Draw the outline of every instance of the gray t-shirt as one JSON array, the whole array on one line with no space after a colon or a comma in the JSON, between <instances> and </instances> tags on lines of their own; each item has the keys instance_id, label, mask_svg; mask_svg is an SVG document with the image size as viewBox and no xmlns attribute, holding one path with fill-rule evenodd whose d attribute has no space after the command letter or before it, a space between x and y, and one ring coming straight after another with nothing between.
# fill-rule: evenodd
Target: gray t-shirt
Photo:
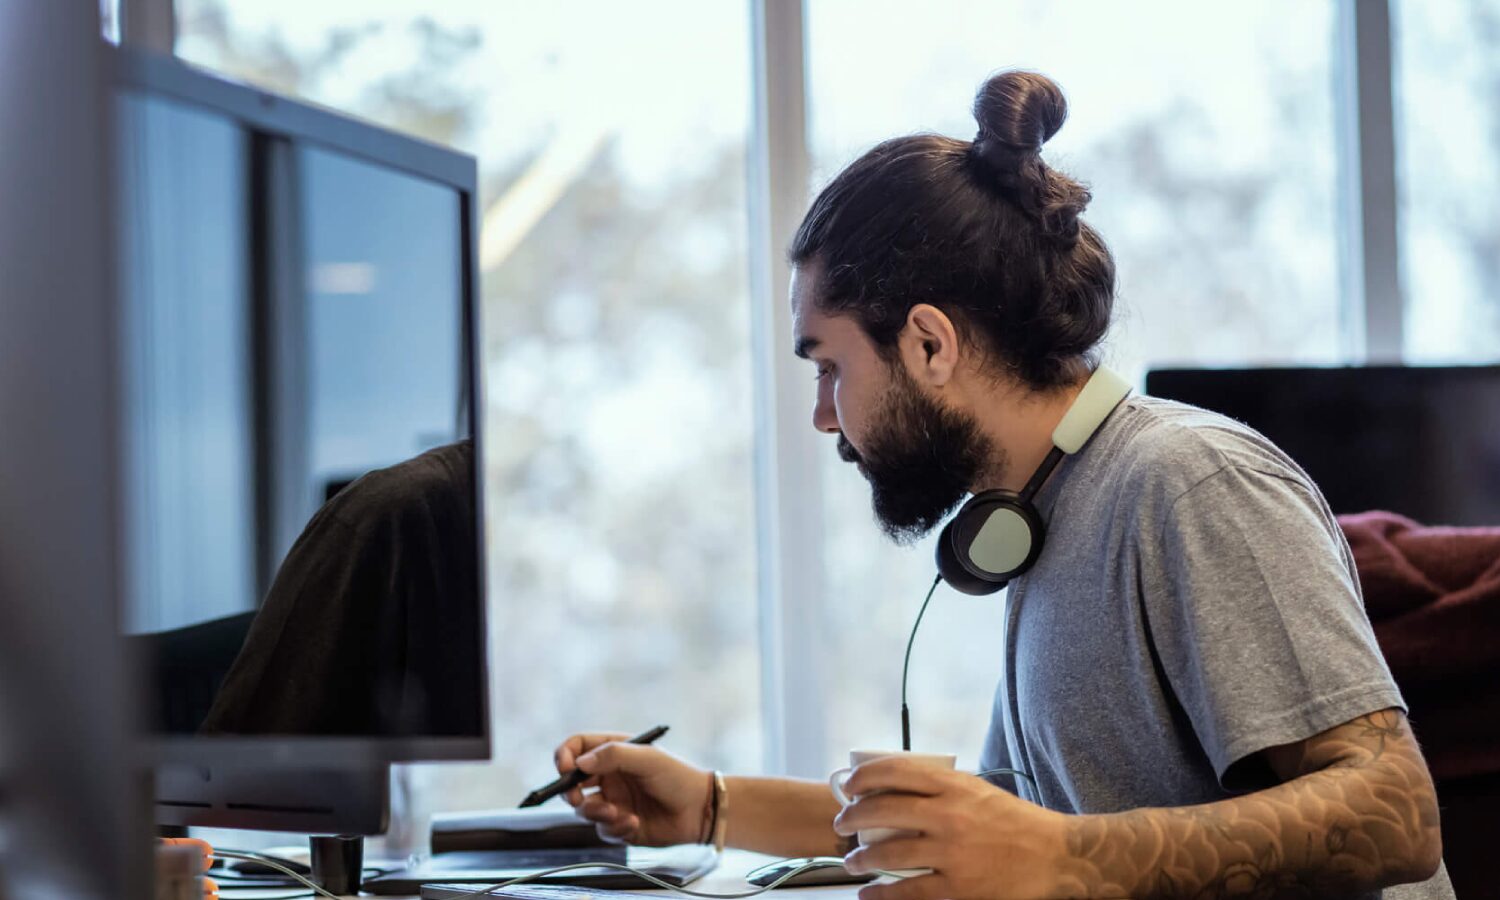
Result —
<instances>
[{"instance_id":1,"label":"gray t-shirt","mask_svg":"<svg viewBox=\"0 0 1500 900\"><path fill-rule=\"evenodd\" d=\"M1012 583L1005 600L1004 664L981 768L1018 768L1036 780L995 778L1000 785L1057 812L1095 813L1212 802L1276 783L1268 767L1253 754L1272 746L1299 741L1372 711L1405 705L1381 655L1363 607L1350 550L1328 506L1304 472L1264 437L1231 420L1191 406L1135 395L1120 404L1080 452L1066 459L1036 498L1049 532L1035 568ZM1384 898L1452 898L1444 870L1425 883L1385 890Z\"/></svg>"}]
</instances>

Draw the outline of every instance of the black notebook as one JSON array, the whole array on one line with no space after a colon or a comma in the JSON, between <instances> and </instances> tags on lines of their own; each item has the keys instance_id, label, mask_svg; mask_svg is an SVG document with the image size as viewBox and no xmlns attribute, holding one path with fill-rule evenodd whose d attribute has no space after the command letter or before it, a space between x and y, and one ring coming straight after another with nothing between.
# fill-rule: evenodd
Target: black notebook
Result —
<instances>
[{"instance_id":1,"label":"black notebook","mask_svg":"<svg viewBox=\"0 0 1500 900\"><path fill-rule=\"evenodd\" d=\"M475 889L548 869L583 862L611 862L642 870L667 883L683 887L713 870L719 857L710 845L681 845L663 848L623 847L551 848L547 849L452 852L437 855L423 865L381 875L363 883L363 890L375 895L411 895L420 892L423 898L459 897ZM654 889L658 887L631 873L603 867L590 867L541 877L531 884L571 885L615 889Z\"/></svg>"}]
</instances>

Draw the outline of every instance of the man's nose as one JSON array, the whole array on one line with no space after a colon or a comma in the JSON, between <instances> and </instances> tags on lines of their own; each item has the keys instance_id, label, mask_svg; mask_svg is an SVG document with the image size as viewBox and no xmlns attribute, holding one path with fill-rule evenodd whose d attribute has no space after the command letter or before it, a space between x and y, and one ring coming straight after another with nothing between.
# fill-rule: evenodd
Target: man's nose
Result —
<instances>
[{"instance_id":1,"label":"man's nose","mask_svg":"<svg viewBox=\"0 0 1500 900\"><path fill-rule=\"evenodd\" d=\"M837 414L833 404L830 399L825 398L821 389L815 404L813 414L813 424L816 430L824 433L835 434L840 432Z\"/></svg>"}]
</instances>

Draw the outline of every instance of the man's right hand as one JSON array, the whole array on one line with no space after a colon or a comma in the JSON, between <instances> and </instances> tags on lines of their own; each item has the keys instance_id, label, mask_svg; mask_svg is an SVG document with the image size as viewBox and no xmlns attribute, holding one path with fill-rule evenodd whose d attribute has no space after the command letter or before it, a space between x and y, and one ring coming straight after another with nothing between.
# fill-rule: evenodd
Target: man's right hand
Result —
<instances>
[{"instance_id":1,"label":"man's right hand","mask_svg":"<svg viewBox=\"0 0 1500 900\"><path fill-rule=\"evenodd\" d=\"M590 777L565 795L566 800L608 840L643 846L662 846L703 841L712 795L712 773L692 766L656 747L628 743L629 735L621 733L573 734L555 750L554 759L558 773L567 774L580 767ZM585 795L586 788L599 788Z\"/></svg>"}]
</instances>

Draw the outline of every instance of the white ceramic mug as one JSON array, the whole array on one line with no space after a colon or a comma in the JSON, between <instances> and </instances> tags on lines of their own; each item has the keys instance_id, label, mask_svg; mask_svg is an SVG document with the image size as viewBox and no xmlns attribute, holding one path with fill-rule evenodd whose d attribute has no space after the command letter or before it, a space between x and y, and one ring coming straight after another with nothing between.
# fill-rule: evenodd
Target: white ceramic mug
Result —
<instances>
[{"instance_id":1,"label":"white ceramic mug","mask_svg":"<svg viewBox=\"0 0 1500 900\"><path fill-rule=\"evenodd\" d=\"M835 798L846 807L854 801L844 793L843 783L854 768L866 762L885 757L902 757L921 764L951 769L956 767L956 755L950 754L924 753L908 751L850 750L850 766L836 770L830 775L829 784ZM859 844L866 846L895 836L912 834L906 830L887 828L871 828L858 831Z\"/></svg>"}]
</instances>

